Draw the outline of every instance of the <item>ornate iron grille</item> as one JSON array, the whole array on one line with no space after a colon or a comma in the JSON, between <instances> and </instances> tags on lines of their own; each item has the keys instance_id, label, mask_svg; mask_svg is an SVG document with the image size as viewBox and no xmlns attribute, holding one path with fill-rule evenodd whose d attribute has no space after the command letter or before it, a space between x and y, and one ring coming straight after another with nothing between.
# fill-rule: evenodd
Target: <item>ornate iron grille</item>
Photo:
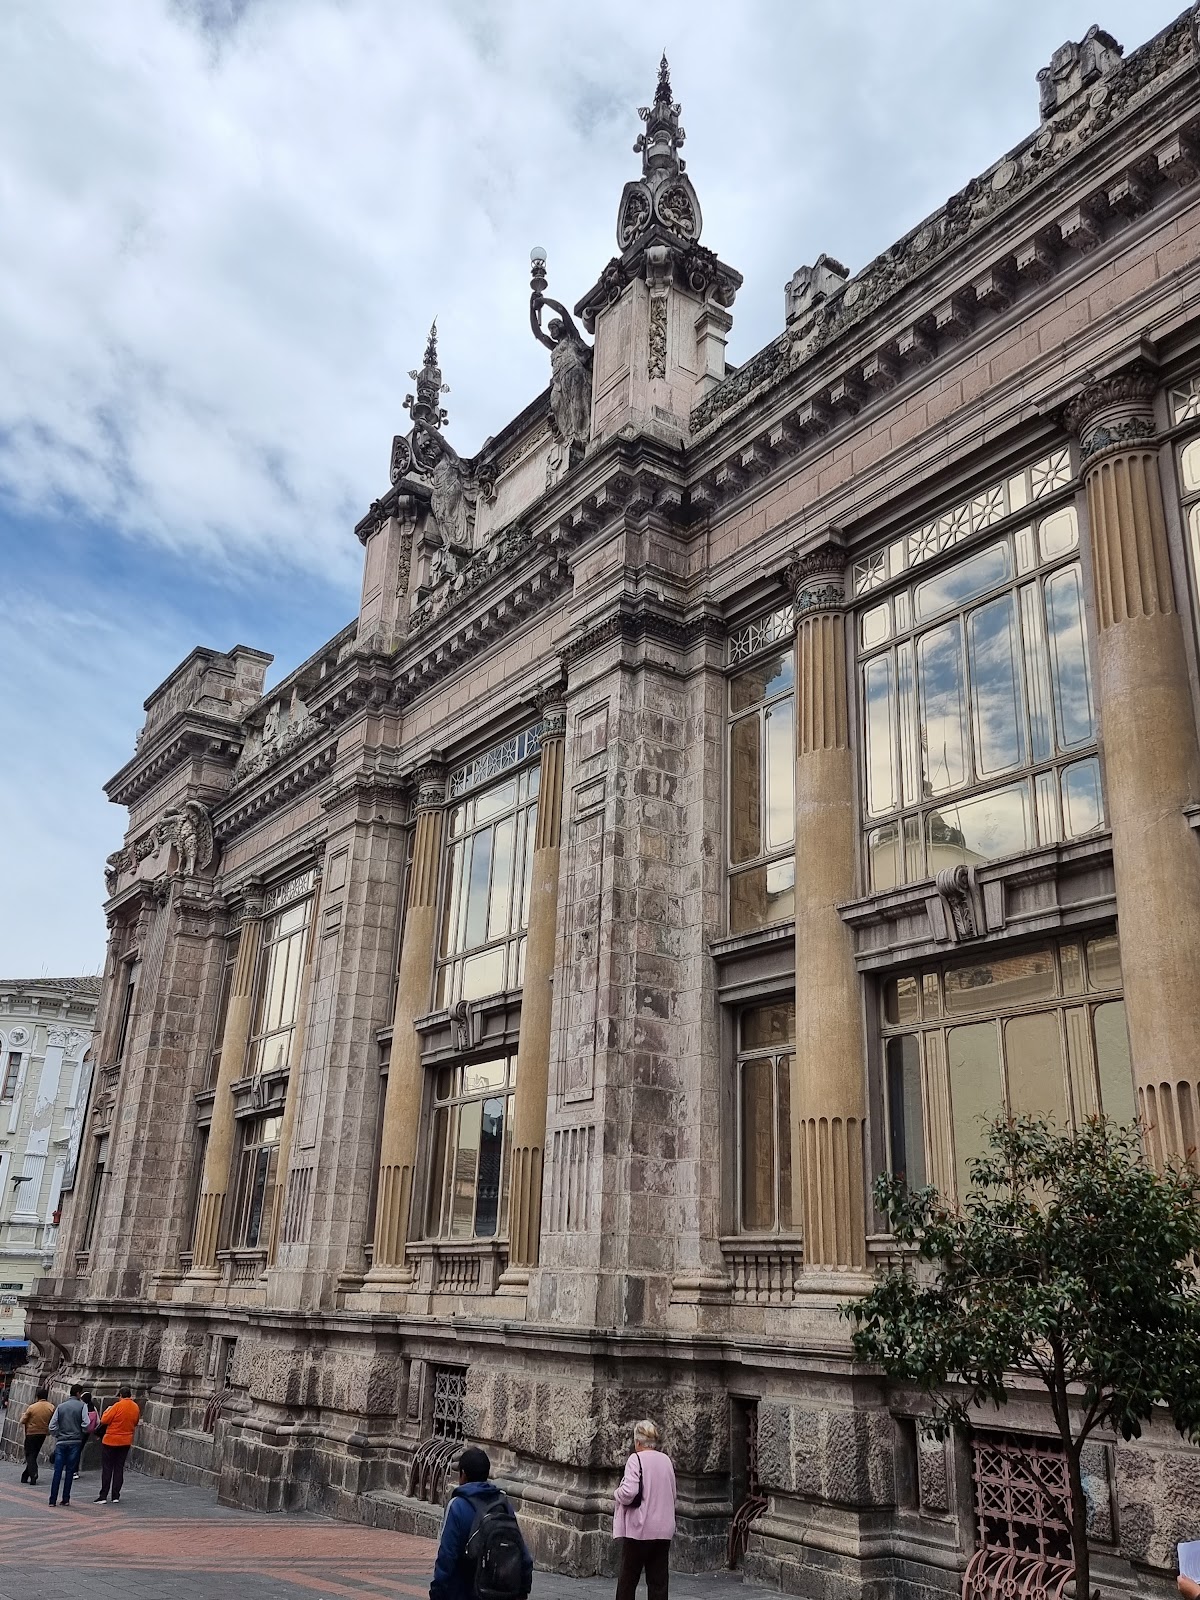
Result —
<instances>
[{"instance_id":1,"label":"ornate iron grille","mask_svg":"<svg viewBox=\"0 0 1200 1600\"><path fill-rule=\"evenodd\" d=\"M463 1418L466 1389L466 1369L442 1367L435 1367L434 1372L434 1386L432 1426L434 1438L458 1441L463 1439Z\"/></svg>"},{"instance_id":2,"label":"ornate iron grille","mask_svg":"<svg viewBox=\"0 0 1200 1600\"><path fill-rule=\"evenodd\" d=\"M969 1564L963 1580L963 1600L995 1600L999 1596L1019 1593L1059 1599L1073 1576L1068 1518L1070 1491L1066 1460L1058 1447L1009 1438L986 1436L973 1439L973 1476L979 1548Z\"/></svg>"},{"instance_id":3,"label":"ornate iron grille","mask_svg":"<svg viewBox=\"0 0 1200 1600\"><path fill-rule=\"evenodd\" d=\"M757 1404L747 1406L745 1418L747 1462L746 1494L733 1516L727 1543L727 1564L730 1569L736 1568L746 1552L751 1523L767 1510L768 1500L761 1492L758 1474L758 1427Z\"/></svg>"}]
</instances>

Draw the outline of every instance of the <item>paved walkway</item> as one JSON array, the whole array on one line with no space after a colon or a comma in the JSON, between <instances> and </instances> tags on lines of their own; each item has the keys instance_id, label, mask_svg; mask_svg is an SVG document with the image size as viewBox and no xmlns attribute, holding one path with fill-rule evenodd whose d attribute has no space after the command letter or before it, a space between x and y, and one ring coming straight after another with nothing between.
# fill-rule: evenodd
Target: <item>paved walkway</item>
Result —
<instances>
[{"instance_id":1,"label":"paved walkway","mask_svg":"<svg viewBox=\"0 0 1200 1600\"><path fill-rule=\"evenodd\" d=\"M77 1481L69 1508L48 1506L49 1473L44 1466L36 1488L19 1483L19 1463L0 1461L0 1600L248 1600L395 1600L426 1596L436 1547L427 1539L307 1515L266 1515L218 1506L211 1491L128 1473L120 1506L93 1503L100 1479L94 1472ZM756 1600L765 1592L743 1586L735 1574L672 1577L672 1600ZM612 1600L613 1582L606 1578L575 1580L537 1573L532 1600Z\"/></svg>"}]
</instances>

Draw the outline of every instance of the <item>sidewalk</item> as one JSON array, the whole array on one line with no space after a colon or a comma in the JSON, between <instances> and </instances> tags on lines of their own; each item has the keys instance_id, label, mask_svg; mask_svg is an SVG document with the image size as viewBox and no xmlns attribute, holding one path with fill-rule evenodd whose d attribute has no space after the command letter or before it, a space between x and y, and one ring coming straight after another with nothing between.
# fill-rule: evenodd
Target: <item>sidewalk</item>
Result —
<instances>
[{"instance_id":1,"label":"sidewalk","mask_svg":"<svg viewBox=\"0 0 1200 1600\"><path fill-rule=\"evenodd\" d=\"M209 1600L425 1600L436 1548L430 1540L308 1515L266 1515L218 1506L211 1491L128 1473L120 1506L93 1503L100 1479L93 1471L77 1482L70 1507L48 1507L49 1472L44 1463L36 1488L19 1483L19 1463L0 1461L0 1600ZM736 1574L672 1575L671 1600L755 1600L767 1592L743 1585ZM572 1579L536 1573L532 1600L612 1600L614 1582L609 1578Z\"/></svg>"}]
</instances>

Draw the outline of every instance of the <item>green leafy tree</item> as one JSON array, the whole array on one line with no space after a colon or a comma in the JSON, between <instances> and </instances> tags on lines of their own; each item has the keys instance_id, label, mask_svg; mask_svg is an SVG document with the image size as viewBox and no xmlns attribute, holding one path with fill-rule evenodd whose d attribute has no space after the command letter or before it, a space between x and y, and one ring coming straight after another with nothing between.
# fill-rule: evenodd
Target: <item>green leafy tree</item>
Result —
<instances>
[{"instance_id":1,"label":"green leafy tree","mask_svg":"<svg viewBox=\"0 0 1200 1600\"><path fill-rule=\"evenodd\" d=\"M855 1353L879 1365L888 1376L915 1384L933 1398L935 1432L963 1425L980 1405L1004 1406L1014 1374L1031 1375L1044 1385L1067 1462L1071 1499L1068 1515L1078 1597L1091 1593L1080 1451L1096 1429L1111 1429L1125 1439L1135 1437L1157 1409L1166 1408L1180 1434L1200 1435L1200 1300L1194 1274L1200 1255L1200 1211L1194 1175L1174 1168L1157 1174L1146 1162L1138 1133L1098 1119L1071 1133L1026 1117L990 1125L987 1154L972 1162L972 1189L959 1209L930 1188L908 1192L902 1176L881 1175L876 1199L904 1253L899 1266L882 1275L869 1295L842 1308L854 1324Z\"/></svg>"}]
</instances>

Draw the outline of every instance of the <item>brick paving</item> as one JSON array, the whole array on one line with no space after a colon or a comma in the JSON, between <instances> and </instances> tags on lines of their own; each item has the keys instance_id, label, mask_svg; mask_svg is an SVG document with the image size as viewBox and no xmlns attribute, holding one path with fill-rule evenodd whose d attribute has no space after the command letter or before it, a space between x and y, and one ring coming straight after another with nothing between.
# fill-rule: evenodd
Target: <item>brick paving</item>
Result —
<instances>
[{"instance_id":1,"label":"brick paving","mask_svg":"<svg viewBox=\"0 0 1200 1600\"><path fill-rule=\"evenodd\" d=\"M219 1506L211 1491L128 1472L120 1506L93 1503L100 1479L95 1471L77 1481L69 1507L48 1507L49 1472L44 1465L36 1488L19 1483L20 1463L0 1462L0 1600L206 1600L395 1600L426 1596L436 1547L432 1540L305 1514L260 1514ZM741 1600L764 1594L727 1573L672 1576L672 1600ZM574 1580L538 1572L532 1600L612 1600L614 1585L610 1578Z\"/></svg>"}]
</instances>

